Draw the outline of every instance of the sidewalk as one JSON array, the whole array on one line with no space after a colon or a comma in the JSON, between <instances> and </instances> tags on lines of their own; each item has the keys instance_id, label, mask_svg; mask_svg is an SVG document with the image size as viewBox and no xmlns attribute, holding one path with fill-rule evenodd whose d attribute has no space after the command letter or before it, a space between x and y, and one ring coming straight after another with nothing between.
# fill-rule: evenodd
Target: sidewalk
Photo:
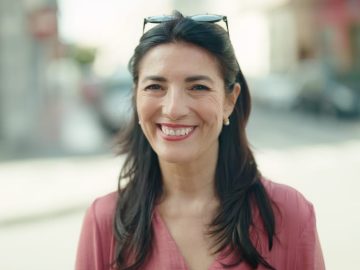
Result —
<instances>
[{"instance_id":1,"label":"sidewalk","mask_svg":"<svg viewBox=\"0 0 360 270\"><path fill-rule=\"evenodd\" d=\"M0 196L3 203L0 209L0 227L14 224L68 213L70 212L83 210L97 197L117 189L117 178L119 174L122 162L122 158L102 155L103 156L62 158L50 159L39 159L31 160L6 162L0 163Z\"/></svg>"},{"instance_id":2,"label":"sidewalk","mask_svg":"<svg viewBox=\"0 0 360 270\"><path fill-rule=\"evenodd\" d=\"M66 214L76 211L84 211L95 198L117 189L117 180L123 161L123 157L115 157L110 155L105 155L44 159L4 162L0 163L0 197L3 203L0 208L0 227ZM355 199L356 195L348 196L353 192L354 182L358 185L360 158L359 154L360 148L360 141L350 141L346 143L335 145L313 147L302 147L285 150L279 150L269 149L255 152L260 170L268 177L276 181L286 183L299 189L310 200L316 205L319 214L329 211L328 202L332 202L332 197L336 197L338 192L342 190L342 195L347 194L342 200L348 201L348 207L353 207L351 200ZM320 197L318 191L322 190Z\"/></svg>"},{"instance_id":3,"label":"sidewalk","mask_svg":"<svg viewBox=\"0 0 360 270\"><path fill-rule=\"evenodd\" d=\"M17 224L21 225L31 221L42 221L31 223L32 228L38 228L34 234L31 230L27 235L33 239L35 234L51 235L53 232L47 227L50 221L56 224L58 233L64 237L69 237L68 234L75 234L72 239L76 239L80 224L79 214L84 211L95 198L112 191L116 190L118 176L123 159L102 155L103 156L44 159L0 163L0 194L2 201L0 209L0 228L4 235L14 236L24 228L25 231L28 226L11 226ZM255 151L256 158L260 169L265 176L275 181L293 186L306 196L315 206L318 230L327 266L330 269L347 269L360 264L359 259L356 255L356 245L360 240L358 229L360 225L360 216L353 213L358 213L360 205L358 194L360 187L359 177L360 155L360 140L353 140L337 144L304 146L293 147L286 149L266 149ZM73 226L66 231L62 226L69 223ZM77 211L76 220L71 218L75 215L67 214ZM58 219L52 218L60 215L64 216ZM17 246L13 244L13 249L17 251ZM44 235L43 243L48 240ZM12 237L7 237L8 241L12 241Z\"/></svg>"}]
</instances>

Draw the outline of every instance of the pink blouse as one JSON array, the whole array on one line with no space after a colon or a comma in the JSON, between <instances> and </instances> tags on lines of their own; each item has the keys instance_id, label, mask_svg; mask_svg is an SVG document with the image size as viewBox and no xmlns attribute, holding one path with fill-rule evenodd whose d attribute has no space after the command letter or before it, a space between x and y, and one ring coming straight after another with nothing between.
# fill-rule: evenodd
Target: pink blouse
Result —
<instances>
[{"instance_id":1,"label":"pink blouse","mask_svg":"<svg viewBox=\"0 0 360 270\"><path fill-rule=\"evenodd\" d=\"M267 239L259 215L255 213L254 220L257 230L250 233L252 241L265 259L278 270L323 270L325 267L317 232L313 206L297 191L290 187L263 179L262 181L270 197L278 207L279 211L275 210L276 226L276 233L272 250L267 250ZM76 270L110 270L114 259L115 241L113 233L113 217L118 194L114 192L95 200L86 213L79 242L76 260ZM152 254L142 269L147 270L188 270L186 263L160 215L155 209L152 223L154 231L153 249ZM208 270L225 269L221 264L231 263L233 254L226 258L220 253ZM226 269L237 270L252 270L247 264L241 263L240 265ZM264 270L265 268L261 266L257 270Z\"/></svg>"}]
</instances>

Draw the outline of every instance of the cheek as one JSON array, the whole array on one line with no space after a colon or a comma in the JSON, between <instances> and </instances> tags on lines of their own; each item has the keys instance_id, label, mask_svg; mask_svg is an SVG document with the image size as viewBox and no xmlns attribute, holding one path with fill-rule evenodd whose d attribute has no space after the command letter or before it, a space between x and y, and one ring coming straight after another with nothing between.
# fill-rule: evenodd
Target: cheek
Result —
<instances>
[{"instance_id":1,"label":"cheek","mask_svg":"<svg viewBox=\"0 0 360 270\"><path fill-rule=\"evenodd\" d=\"M137 95L136 104L137 111L139 118L140 122L141 121L145 120L151 116L153 112L155 107L153 102L149 99L143 96L139 95Z\"/></svg>"},{"instance_id":2,"label":"cheek","mask_svg":"<svg viewBox=\"0 0 360 270\"><path fill-rule=\"evenodd\" d=\"M151 110L151 105L150 107L149 103L144 96L137 94L136 97L136 109L140 119L141 120L148 115L149 115L149 110Z\"/></svg>"},{"instance_id":3,"label":"cheek","mask_svg":"<svg viewBox=\"0 0 360 270\"><path fill-rule=\"evenodd\" d=\"M198 110L201 114L201 116L204 120L204 121L210 125L212 125L221 126L223 121L223 114L224 109L223 100L221 97L210 97L210 98L200 104L198 104Z\"/></svg>"}]
</instances>

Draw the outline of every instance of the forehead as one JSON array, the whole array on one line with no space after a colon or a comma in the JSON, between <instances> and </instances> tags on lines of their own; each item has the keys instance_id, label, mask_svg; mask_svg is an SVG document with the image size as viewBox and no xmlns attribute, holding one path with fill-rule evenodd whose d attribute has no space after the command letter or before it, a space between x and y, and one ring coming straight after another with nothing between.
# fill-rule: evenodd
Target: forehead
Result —
<instances>
[{"instance_id":1,"label":"forehead","mask_svg":"<svg viewBox=\"0 0 360 270\"><path fill-rule=\"evenodd\" d=\"M214 79L218 79L222 80L222 78L218 61L212 54L204 49L189 43L180 42L178 43L172 43L162 44L154 47L147 52L141 60L139 66L139 77L156 74L165 76L167 75L171 76L175 75L180 76L184 76L193 75L194 73L211 76Z\"/></svg>"}]
</instances>

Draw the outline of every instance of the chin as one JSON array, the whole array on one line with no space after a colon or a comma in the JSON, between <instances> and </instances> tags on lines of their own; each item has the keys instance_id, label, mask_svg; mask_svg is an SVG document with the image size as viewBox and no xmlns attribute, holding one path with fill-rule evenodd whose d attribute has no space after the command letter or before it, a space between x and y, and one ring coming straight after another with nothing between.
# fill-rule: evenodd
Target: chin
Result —
<instances>
[{"instance_id":1,"label":"chin","mask_svg":"<svg viewBox=\"0 0 360 270\"><path fill-rule=\"evenodd\" d=\"M178 164L183 164L191 162L194 158L194 156L189 154L185 154L177 152L170 153L170 152L165 153L161 152L159 152L157 153L159 160L169 163Z\"/></svg>"}]
</instances>

